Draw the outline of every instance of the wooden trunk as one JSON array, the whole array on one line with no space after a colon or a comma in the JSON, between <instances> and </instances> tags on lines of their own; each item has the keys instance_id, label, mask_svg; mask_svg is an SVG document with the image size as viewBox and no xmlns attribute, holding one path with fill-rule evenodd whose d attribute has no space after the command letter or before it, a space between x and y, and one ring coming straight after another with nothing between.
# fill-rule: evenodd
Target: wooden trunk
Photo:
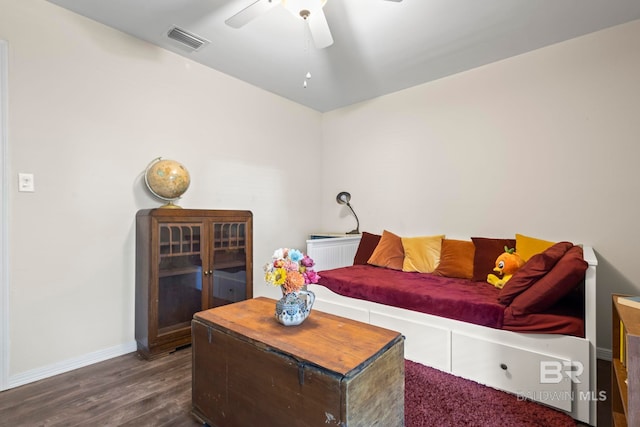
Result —
<instances>
[{"instance_id":1,"label":"wooden trunk","mask_svg":"<svg viewBox=\"0 0 640 427\"><path fill-rule=\"evenodd\" d=\"M314 310L302 325L286 327L277 323L274 317L275 301L267 298L257 298L197 313L192 323L193 366L192 406L194 415L213 427L252 426L381 426L404 426L404 337L396 332Z\"/></svg>"}]
</instances>

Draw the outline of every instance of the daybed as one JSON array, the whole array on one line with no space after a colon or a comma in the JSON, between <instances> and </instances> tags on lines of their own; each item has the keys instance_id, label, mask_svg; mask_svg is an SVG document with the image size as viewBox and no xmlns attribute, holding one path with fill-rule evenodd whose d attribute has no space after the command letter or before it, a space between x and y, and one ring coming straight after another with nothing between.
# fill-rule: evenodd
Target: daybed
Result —
<instances>
[{"instance_id":1,"label":"daybed","mask_svg":"<svg viewBox=\"0 0 640 427\"><path fill-rule=\"evenodd\" d=\"M307 240L307 254L314 259L321 278L318 284L308 286L316 295L315 309L399 331L405 336L405 358L518 395L562 410L581 422L596 425L596 339L595 335L596 257L591 247L574 245L567 242L553 244L538 253L527 254L528 261L501 290L488 283L480 261L495 260L496 247L504 243L516 248L516 239L487 239L475 238L466 243L466 248L473 241L473 275L468 270L463 274L443 274L437 270L453 252L444 251L445 245L457 242L441 237L435 256L442 256L443 263L435 265L432 272L402 271L400 257L404 255L405 271L410 250L415 250L415 243L428 247L428 240L415 240L402 255L396 252L396 266L370 264L375 249L383 242L379 236L363 232L361 242L359 236ZM557 300L550 303L537 290L546 287ZM494 245L493 252L486 251L487 245ZM525 242L526 236L516 235Z\"/></svg>"}]
</instances>

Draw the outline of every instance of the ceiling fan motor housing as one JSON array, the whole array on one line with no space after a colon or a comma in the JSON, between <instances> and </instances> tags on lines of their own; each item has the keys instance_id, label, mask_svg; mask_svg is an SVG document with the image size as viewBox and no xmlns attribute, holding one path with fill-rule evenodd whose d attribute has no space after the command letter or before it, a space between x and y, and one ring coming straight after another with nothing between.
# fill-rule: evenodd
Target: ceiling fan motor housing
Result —
<instances>
[{"instance_id":1,"label":"ceiling fan motor housing","mask_svg":"<svg viewBox=\"0 0 640 427\"><path fill-rule=\"evenodd\" d=\"M299 15L301 17L306 20L312 13L314 11L321 10L324 6L328 0L282 0L282 5L288 10L295 15Z\"/></svg>"}]
</instances>

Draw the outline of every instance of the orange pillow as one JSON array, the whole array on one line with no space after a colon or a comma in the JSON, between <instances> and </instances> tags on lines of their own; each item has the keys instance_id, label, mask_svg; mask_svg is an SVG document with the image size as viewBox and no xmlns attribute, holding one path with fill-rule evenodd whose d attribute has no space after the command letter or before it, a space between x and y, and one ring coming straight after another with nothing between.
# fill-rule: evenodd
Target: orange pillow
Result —
<instances>
[{"instance_id":1,"label":"orange pillow","mask_svg":"<svg viewBox=\"0 0 640 427\"><path fill-rule=\"evenodd\" d=\"M433 274L438 276L467 279L471 280L473 276L475 246L472 241L468 241L448 239L444 239L442 242L440 257L440 262Z\"/></svg>"},{"instance_id":2,"label":"orange pillow","mask_svg":"<svg viewBox=\"0 0 640 427\"><path fill-rule=\"evenodd\" d=\"M402 270L404 259L404 250L402 245L402 241L400 237L384 229L382 236L379 242L368 261L367 263L375 266L398 270Z\"/></svg>"}]
</instances>

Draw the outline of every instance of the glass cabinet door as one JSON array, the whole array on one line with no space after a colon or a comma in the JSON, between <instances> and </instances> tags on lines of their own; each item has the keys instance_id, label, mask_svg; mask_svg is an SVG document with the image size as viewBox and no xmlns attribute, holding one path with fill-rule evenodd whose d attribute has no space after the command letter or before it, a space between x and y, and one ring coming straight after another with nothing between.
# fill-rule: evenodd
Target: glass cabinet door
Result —
<instances>
[{"instance_id":1,"label":"glass cabinet door","mask_svg":"<svg viewBox=\"0 0 640 427\"><path fill-rule=\"evenodd\" d=\"M202 223L164 223L159 225L159 258L157 308L158 312L157 323L158 335L169 333L182 328L190 327L193 313L200 311L202 306L202 248L201 244L202 230Z\"/></svg>"},{"instance_id":2,"label":"glass cabinet door","mask_svg":"<svg viewBox=\"0 0 640 427\"><path fill-rule=\"evenodd\" d=\"M213 272L213 291L210 295L210 307L220 306L247 299L247 226L246 222L214 222L212 226L213 240Z\"/></svg>"}]
</instances>

